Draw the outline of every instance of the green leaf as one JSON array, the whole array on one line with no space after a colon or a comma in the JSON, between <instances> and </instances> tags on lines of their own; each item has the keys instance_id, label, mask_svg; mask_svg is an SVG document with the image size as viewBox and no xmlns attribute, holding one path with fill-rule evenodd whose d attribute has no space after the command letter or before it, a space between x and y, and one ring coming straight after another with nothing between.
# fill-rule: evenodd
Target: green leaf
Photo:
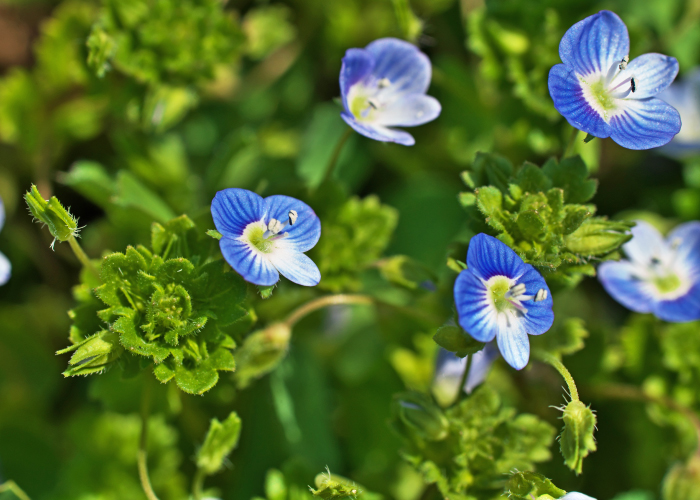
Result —
<instances>
[{"instance_id":1,"label":"green leaf","mask_svg":"<svg viewBox=\"0 0 700 500\"><path fill-rule=\"evenodd\" d=\"M633 236L628 232L634 223L610 221L600 217L593 217L585 220L576 231L564 237L564 241L567 249L574 253L583 255L596 256L604 255L617 249L623 244L630 240Z\"/></svg>"},{"instance_id":2,"label":"green leaf","mask_svg":"<svg viewBox=\"0 0 700 500\"><path fill-rule=\"evenodd\" d=\"M476 340L461 329L461 328L454 326L444 326L439 328L433 338L438 345L462 358L468 355L473 354L481 350L485 344Z\"/></svg>"},{"instance_id":3,"label":"green leaf","mask_svg":"<svg viewBox=\"0 0 700 500\"><path fill-rule=\"evenodd\" d=\"M541 474L529 471L514 472L508 480L505 489L506 494L510 497L514 497L525 500L530 500L533 498L538 498L545 494L554 499L563 497L567 492L555 486L552 481Z\"/></svg>"},{"instance_id":4,"label":"green leaf","mask_svg":"<svg viewBox=\"0 0 700 500\"><path fill-rule=\"evenodd\" d=\"M426 284L432 284L435 278L428 268L411 258L403 255L397 255L380 260L377 265L383 278L392 283L402 286L411 290L415 290Z\"/></svg>"},{"instance_id":5,"label":"green leaf","mask_svg":"<svg viewBox=\"0 0 700 500\"><path fill-rule=\"evenodd\" d=\"M271 297L274 289L276 288L277 284L272 285L268 286L264 286L256 285L256 286L260 295L262 299L267 299Z\"/></svg>"},{"instance_id":6,"label":"green leaf","mask_svg":"<svg viewBox=\"0 0 700 500\"><path fill-rule=\"evenodd\" d=\"M173 219L176 215L168 205L155 193L142 184L134 175L127 171L122 170L117 174L116 185L117 187L115 196L111 200L115 205L126 208L128 207L138 209L148 216L157 221L163 223Z\"/></svg>"},{"instance_id":7,"label":"green leaf","mask_svg":"<svg viewBox=\"0 0 700 500\"><path fill-rule=\"evenodd\" d=\"M584 203L593 198L597 189L597 180L588 180L588 170L584 162L579 156L567 158L558 163L555 158L550 159L543 165L542 170L551 180L553 185L564 190L566 203Z\"/></svg>"},{"instance_id":8,"label":"green leaf","mask_svg":"<svg viewBox=\"0 0 700 500\"><path fill-rule=\"evenodd\" d=\"M546 221L536 210L530 210L526 211L521 211L518 215L516 221L518 227L522 233L527 235L529 239L539 239L547 229Z\"/></svg>"},{"instance_id":9,"label":"green leaf","mask_svg":"<svg viewBox=\"0 0 700 500\"><path fill-rule=\"evenodd\" d=\"M580 401L576 400L568 403L564 410L563 414L564 428L559 438L561 452L565 460L565 464L579 475L582 471L583 459L597 449L595 444L594 433L596 422L596 418L591 409Z\"/></svg>"},{"instance_id":10,"label":"green leaf","mask_svg":"<svg viewBox=\"0 0 700 500\"><path fill-rule=\"evenodd\" d=\"M234 411L222 423L215 418L211 420L209 429L204 442L198 451L196 461L198 468L208 475L218 472L223 467L223 461L233 450L237 446L241 430L241 420Z\"/></svg>"},{"instance_id":11,"label":"green leaf","mask_svg":"<svg viewBox=\"0 0 700 500\"><path fill-rule=\"evenodd\" d=\"M430 441L438 441L443 440L448 436L449 430L449 422L441 410L434 404L430 398L423 394L412 392L406 392L394 395L392 409L396 422L403 424L405 431L408 435L415 433L423 439Z\"/></svg>"},{"instance_id":12,"label":"green leaf","mask_svg":"<svg viewBox=\"0 0 700 500\"><path fill-rule=\"evenodd\" d=\"M587 207L580 205L566 205L564 208L565 215L562 224L562 231L564 235L570 234L580 227L583 222L592 215Z\"/></svg>"},{"instance_id":13,"label":"green leaf","mask_svg":"<svg viewBox=\"0 0 700 500\"><path fill-rule=\"evenodd\" d=\"M69 368L64 372L64 376L68 376L85 375L104 371L109 365L117 360L121 356L123 349L119 342L119 335L115 332L103 330L80 343L59 351L55 354L62 354L73 351L69 364Z\"/></svg>"},{"instance_id":14,"label":"green leaf","mask_svg":"<svg viewBox=\"0 0 700 500\"><path fill-rule=\"evenodd\" d=\"M206 233L209 236L217 240L220 240L223 236L221 233L215 230L207 230Z\"/></svg>"},{"instance_id":15,"label":"green leaf","mask_svg":"<svg viewBox=\"0 0 700 500\"><path fill-rule=\"evenodd\" d=\"M504 193L508 192L508 187L509 181L513 172L513 166L510 161L503 157L495 154L478 152L472 166L472 169L476 186L482 186L486 184L490 184Z\"/></svg>"},{"instance_id":16,"label":"green leaf","mask_svg":"<svg viewBox=\"0 0 700 500\"><path fill-rule=\"evenodd\" d=\"M161 255L177 241L182 241L186 238L186 234L195 228L194 222L186 215L182 215L168 221L162 225L156 222L153 223L151 229L151 247L155 253Z\"/></svg>"},{"instance_id":17,"label":"green leaf","mask_svg":"<svg viewBox=\"0 0 700 500\"><path fill-rule=\"evenodd\" d=\"M527 162L525 162L515 177L515 181L520 188L525 193L530 193L545 192L552 187L552 180L545 174L541 168L534 164Z\"/></svg>"},{"instance_id":18,"label":"green leaf","mask_svg":"<svg viewBox=\"0 0 700 500\"><path fill-rule=\"evenodd\" d=\"M175 381L178 387L186 393L200 395L214 387L219 379L219 375L218 371L235 371L236 365L233 355L228 349L218 348L210 355L201 361L197 362L191 367L186 364L178 365L175 370Z\"/></svg>"},{"instance_id":19,"label":"green leaf","mask_svg":"<svg viewBox=\"0 0 700 500\"><path fill-rule=\"evenodd\" d=\"M331 474L329 470L325 473L321 473L316 476L314 482L317 489L309 488L314 496L326 500L380 500L382 497L378 495L366 492L364 488L353 481L344 477L335 474Z\"/></svg>"}]
</instances>

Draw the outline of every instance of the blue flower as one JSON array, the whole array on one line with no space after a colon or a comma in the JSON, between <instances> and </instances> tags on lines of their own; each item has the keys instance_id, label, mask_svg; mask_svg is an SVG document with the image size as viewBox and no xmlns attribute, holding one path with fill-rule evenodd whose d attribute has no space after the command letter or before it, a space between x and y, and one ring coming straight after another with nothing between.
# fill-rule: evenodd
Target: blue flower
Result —
<instances>
[{"instance_id":1,"label":"blue flower","mask_svg":"<svg viewBox=\"0 0 700 500\"><path fill-rule=\"evenodd\" d=\"M633 238L622 246L628 260L612 261L605 262L598 267L599 279L606 290L614 299L632 311L643 313L651 313L663 320L673 322L686 322L700 319L700 222L692 222L679 225L664 240L661 234L651 225L642 221L636 221L637 225L632 228Z\"/></svg>"},{"instance_id":2,"label":"blue flower","mask_svg":"<svg viewBox=\"0 0 700 500\"><path fill-rule=\"evenodd\" d=\"M681 131L661 150L670 156L681 157L696 154L700 151L700 67L693 71L680 82L676 82L656 96L675 108L679 111L682 121Z\"/></svg>"},{"instance_id":3,"label":"blue flower","mask_svg":"<svg viewBox=\"0 0 700 500\"><path fill-rule=\"evenodd\" d=\"M410 43L392 38L385 38L373 41L364 49L354 48L347 50L342 62L340 77L340 87L343 104L345 111L341 113L342 118L354 129L361 134L372 139L385 142L394 142L409 146L415 143L414 138L406 132L389 128L395 126L417 126L433 120L438 117L441 111L441 106L435 98L425 95L431 81L431 65L427 56Z\"/></svg>"},{"instance_id":4,"label":"blue flower","mask_svg":"<svg viewBox=\"0 0 700 500\"><path fill-rule=\"evenodd\" d=\"M439 348L433 384L433 391L445 395L445 401L452 401L459 390L459 384L466 368L467 358L462 358L443 348ZM489 372L491 366L499 354L498 347L491 341L481 350L473 354L469 373L462 389L469 394L484 381Z\"/></svg>"},{"instance_id":5,"label":"blue flower","mask_svg":"<svg viewBox=\"0 0 700 500\"><path fill-rule=\"evenodd\" d=\"M217 229L223 236L220 240L220 247L225 260L246 280L259 286L269 286L278 282L280 273L295 283L307 286L317 285L321 277L317 265L303 253L314 247L320 237L321 229L320 221L312 209L304 203L288 196L276 195L265 198L245 189L230 188L218 192L212 201L211 212Z\"/></svg>"},{"instance_id":6,"label":"blue flower","mask_svg":"<svg viewBox=\"0 0 700 500\"><path fill-rule=\"evenodd\" d=\"M654 53L644 54L629 62L629 36L626 26L617 15L609 11L602 11L577 23L568 30L560 42L559 51L563 64L557 64L550 70L548 84L550 93L556 108L572 126L599 138L611 137L617 144L630 149L647 149L661 146L669 142L681 130L681 121L678 111L667 103L654 97L669 86L679 71L676 58Z\"/></svg>"},{"instance_id":7,"label":"blue flower","mask_svg":"<svg viewBox=\"0 0 700 500\"><path fill-rule=\"evenodd\" d=\"M539 335L546 332L552 325L554 318L551 293L545 281L534 267L525 263L511 248L495 238L482 233L473 237L469 244L467 259L468 268L460 273L455 282L454 293L460 326L475 339L482 342L489 342L496 338L501 354L512 367L520 370L528 364L530 350L528 335Z\"/></svg>"},{"instance_id":8,"label":"blue flower","mask_svg":"<svg viewBox=\"0 0 700 500\"><path fill-rule=\"evenodd\" d=\"M5 284L9 279L11 275L11 265L8 259L0 252L0 286ZM3 228L5 220L5 211L3 202L1 197L0 200L0 231Z\"/></svg>"}]
</instances>

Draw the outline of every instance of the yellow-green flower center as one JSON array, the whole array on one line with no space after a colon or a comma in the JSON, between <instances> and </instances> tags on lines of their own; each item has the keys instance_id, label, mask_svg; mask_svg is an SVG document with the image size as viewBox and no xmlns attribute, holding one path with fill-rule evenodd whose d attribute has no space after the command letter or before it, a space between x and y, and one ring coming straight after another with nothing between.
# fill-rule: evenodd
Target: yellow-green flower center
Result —
<instances>
[{"instance_id":1,"label":"yellow-green flower center","mask_svg":"<svg viewBox=\"0 0 700 500\"><path fill-rule=\"evenodd\" d=\"M610 91L606 86L604 78L600 78L598 81L589 85L590 93L602 110L606 112L613 111L616 107L614 98L610 95Z\"/></svg>"},{"instance_id":2,"label":"yellow-green flower center","mask_svg":"<svg viewBox=\"0 0 700 500\"><path fill-rule=\"evenodd\" d=\"M261 224L246 228L248 242L261 252L264 253L270 253L273 248L272 236L265 238L264 234L266 230Z\"/></svg>"},{"instance_id":3,"label":"yellow-green flower center","mask_svg":"<svg viewBox=\"0 0 700 500\"><path fill-rule=\"evenodd\" d=\"M680 278L675 274L671 274L661 277L657 277L653 279L653 283L661 293L669 293L674 291L678 289L682 284Z\"/></svg>"},{"instance_id":4,"label":"yellow-green flower center","mask_svg":"<svg viewBox=\"0 0 700 500\"><path fill-rule=\"evenodd\" d=\"M513 308L514 307L510 300L505 296L511 290L511 280L504 276L496 276L489 279L487 283L488 292L489 292L491 300L498 312L504 312Z\"/></svg>"}]
</instances>

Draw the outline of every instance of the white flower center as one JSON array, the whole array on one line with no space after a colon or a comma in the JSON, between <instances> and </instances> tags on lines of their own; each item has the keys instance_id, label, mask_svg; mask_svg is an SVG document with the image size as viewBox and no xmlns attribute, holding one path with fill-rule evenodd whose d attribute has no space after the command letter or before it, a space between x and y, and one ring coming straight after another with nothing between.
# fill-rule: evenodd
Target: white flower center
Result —
<instances>
[{"instance_id":1,"label":"white flower center","mask_svg":"<svg viewBox=\"0 0 700 500\"><path fill-rule=\"evenodd\" d=\"M621 113L624 109L625 105L624 101L637 90L638 83L633 74L626 69L630 57L626 56L621 61L613 64L608 70L606 74L600 73L593 73L586 75L577 75L584 97L590 106L608 123L613 116Z\"/></svg>"},{"instance_id":2,"label":"white flower center","mask_svg":"<svg viewBox=\"0 0 700 500\"><path fill-rule=\"evenodd\" d=\"M289 210L289 220L283 223L272 217L266 225L262 220L249 223L245 228L242 235L238 239L246 243L257 252L263 254L270 254L276 247L275 242L288 236L288 232L280 233L287 225L292 225L297 222L298 215L295 210Z\"/></svg>"},{"instance_id":3,"label":"white flower center","mask_svg":"<svg viewBox=\"0 0 700 500\"><path fill-rule=\"evenodd\" d=\"M674 300L687 294L693 283L693 277L684 271L685 266L681 259L678 258L678 253L675 247L671 247L661 256L652 256L645 266L638 265L638 270L635 277L640 280L646 283L646 289L656 300L663 301Z\"/></svg>"}]
</instances>

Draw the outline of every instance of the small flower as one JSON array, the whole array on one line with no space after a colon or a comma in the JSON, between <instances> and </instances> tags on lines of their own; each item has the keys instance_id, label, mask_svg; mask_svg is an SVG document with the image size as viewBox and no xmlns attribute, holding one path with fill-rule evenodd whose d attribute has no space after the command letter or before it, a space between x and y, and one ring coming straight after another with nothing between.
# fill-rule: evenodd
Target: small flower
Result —
<instances>
[{"instance_id":1,"label":"small flower","mask_svg":"<svg viewBox=\"0 0 700 500\"><path fill-rule=\"evenodd\" d=\"M467 257L468 268L459 274L455 283L454 292L460 326L475 339L481 342L489 342L496 338L501 354L510 365L519 370L527 365L530 351L528 335L539 335L546 332L552 325L554 318L551 293L545 281L532 265L527 264L509 247L495 238L482 233L473 237L470 242Z\"/></svg>"},{"instance_id":2,"label":"small flower","mask_svg":"<svg viewBox=\"0 0 700 500\"><path fill-rule=\"evenodd\" d=\"M389 128L395 126L417 126L433 120L438 117L441 111L441 106L435 98L425 95L431 81L431 65L428 57L412 44L393 38L385 38L373 41L364 49L354 48L347 50L342 62L340 77L340 87L344 110L340 115L351 127L361 134L372 139L385 142L394 142L409 146L415 144L414 138L406 132Z\"/></svg>"},{"instance_id":3,"label":"small flower","mask_svg":"<svg viewBox=\"0 0 700 500\"><path fill-rule=\"evenodd\" d=\"M0 286L5 284L9 279L11 275L11 265L9 261L4 254L0 253ZM5 211L3 202L1 197L0 200L0 231L3 228L5 220Z\"/></svg>"},{"instance_id":4,"label":"small flower","mask_svg":"<svg viewBox=\"0 0 700 500\"><path fill-rule=\"evenodd\" d=\"M572 491L563 496L559 499L557 500L597 500L594 498L579 492L576 492Z\"/></svg>"},{"instance_id":5,"label":"small flower","mask_svg":"<svg viewBox=\"0 0 700 500\"><path fill-rule=\"evenodd\" d=\"M675 82L661 93L657 97L675 108L679 111L682 121L682 126L680 131L669 144L664 147L662 151L670 156L682 157L700 152L700 67L693 71L680 82Z\"/></svg>"},{"instance_id":6,"label":"small flower","mask_svg":"<svg viewBox=\"0 0 700 500\"><path fill-rule=\"evenodd\" d=\"M630 149L647 149L661 146L669 142L681 129L681 120L677 110L665 102L654 97L669 86L679 71L676 58L654 53L645 54L629 61L629 36L626 26L616 14L604 10L577 23L568 30L560 42L559 51L563 64L557 64L550 70L548 84L550 93L556 108L572 126L599 138L611 137L617 144Z\"/></svg>"},{"instance_id":7,"label":"small flower","mask_svg":"<svg viewBox=\"0 0 700 500\"><path fill-rule=\"evenodd\" d=\"M462 358L441 347L438 352L433 387L434 391L446 395L445 400L453 400L459 389L458 387L467 364L467 357ZM484 381L489 372L491 366L499 354L497 346L492 341L481 350L472 355L472 363L463 388L464 392L469 394Z\"/></svg>"},{"instance_id":8,"label":"small flower","mask_svg":"<svg viewBox=\"0 0 700 500\"><path fill-rule=\"evenodd\" d=\"M665 241L662 236L654 227L644 221L637 221L637 225L632 228L633 238L622 246L628 260L612 261L605 262L598 267L599 279L606 290L614 299L632 311L643 313L651 313L663 320L673 322L686 322L700 319L700 222L692 222L679 225L670 233Z\"/></svg>"},{"instance_id":9,"label":"small flower","mask_svg":"<svg viewBox=\"0 0 700 500\"><path fill-rule=\"evenodd\" d=\"M321 229L320 220L309 206L297 199L281 195L276 195L265 198L245 189L230 188L218 192L212 202L211 211L217 230L223 235L219 242L224 259L246 280L259 286L269 286L278 282L280 273L291 281L306 286L313 286L319 283L321 277L317 265L303 253L314 247L320 237Z\"/></svg>"}]
</instances>

